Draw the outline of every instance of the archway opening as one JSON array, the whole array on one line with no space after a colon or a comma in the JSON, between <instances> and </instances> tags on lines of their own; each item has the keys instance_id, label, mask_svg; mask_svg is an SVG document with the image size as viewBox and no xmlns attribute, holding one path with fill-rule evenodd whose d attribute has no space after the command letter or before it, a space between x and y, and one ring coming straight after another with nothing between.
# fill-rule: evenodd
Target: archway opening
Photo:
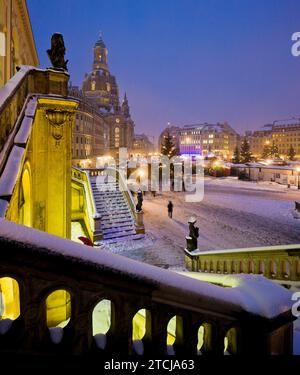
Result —
<instances>
[{"instance_id":1,"label":"archway opening","mask_svg":"<svg viewBox=\"0 0 300 375\"><path fill-rule=\"evenodd\" d=\"M0 278L0 333L4 334L10 329L12 322L18 318L20 314L20 300L19 287L18 283L15 279L8 277Z\"/></svg>"},{"instance_id":2,"label":"archway opening","mask_svg":"<svg viewBox=\"0 0 300 375\"><path fill-rule=\"evenodd\" d=\"M63 330L69 322L71 317L71 297L69 293L65 290L56 290L49 295L46 300L46 319L48 328L49 328L51 340L56 344L62 341L63 335Z\"/></svg>"},{"instance_id":3,"label":"archway opening","mask_svg":"<svg viewBox=\"0 0 300 375\"><path fill-rule=\"evenodd\" d=\"M167 353L170 355L175 355L175 344L182 344L183 338L183 320L181 316L174 315L169 321L167 327Z\"/></svg>"},{"instance_id":4,"label":"archway opening","mask_svg":"<svg viewBox=\"0 0 300 375\"><path fill-rule=\"evenodd\" d=\"M136 353L140 355L144 354L144 345L143 341L146 337L151 335L151 318L150 311L149 311L145 309L140 309L134 316L132 320L132 332L133 348Z\"/></svg>"},{"instance_id":5,"label":"archway opening","mask_svg":"<svg viewBox=\"0 0 300 375\"><path fill-rule=\"evenodd\" d=\"M198 332L197 352L198 355L212 351L212 325L209 323L204 323L199 327Z\"/></svg>"},{"instance_id":6,"label":"archway opening","mask_svg":"<svg viewBox=\"0 0 300 375\"><path fill-rule=\"evenodd\" d=\"M107 339L107 334L110 329L112 325L114 309L113 303L107 299L103 299L96 305L93 311L92 318L92 323L93 335L96 343L99 348L103 349L106 347Z\"/></svg>"},{"instance_id":7,"label":"archway opening","mask_svg":"<svg viewBox=\"0 0 300 375\"><path fill-rule=\"evenodd\" d=\"M230 355L237 354L238 350L237 335L237 330L234 328L230 328L227 332L227 333L224 339L224 354L226 355Z\"/></svg>"},{"instance_id":8,"label":"archway opening","mask_svg":"<svg viewBox=\"0 0 300 375\"><path fill-rule=\"evenodd\" d=\"M22 177L21 184L19 201L20 219L20 223L26 226L32 227L32 211L31 190L31 186L29 170L25 169L23 172Z\"/></svg>"}]
</instances>

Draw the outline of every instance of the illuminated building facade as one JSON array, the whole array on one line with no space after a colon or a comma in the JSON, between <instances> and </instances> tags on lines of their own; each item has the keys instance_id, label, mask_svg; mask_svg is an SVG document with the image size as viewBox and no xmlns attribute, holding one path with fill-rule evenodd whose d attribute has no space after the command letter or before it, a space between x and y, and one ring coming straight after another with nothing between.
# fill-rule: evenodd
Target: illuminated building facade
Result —
<instances>
[{"instance_id":1,"label":"illuminated building facade","mask_svg":"<svg viewBox=\"0 0 300 375\"><path fill-rule=\"evenodd\" d=\"M34 40L28 12L25 0L0 0L0 87L4 85L16 72L16 67L20 65L26 65L37 66L39 63Z\"/></svg>"},{"instance_id":2,"label":"illuminated building facade","mask_svg":"<svg viewBox=\"0 0 300 375\"><path fill-rule=\"evenodd\" d=\"M154 146L152 142L151 143L146 134L135 134L132 147L132 154L136 155L137 156L146 156L154 152Z\"/></svg>"},{"instance_id":3,"label":"illuminated building facade","mask_svg":"<svg viewBox=\"0 0 300 375\"><path fill-rule=\"evenodd\" d=\"M74 86L69 88L69 95L76 98L80 99L80 104L76 113L74 126L72 136L72 161L73 165L86 168L91 167L95 167L97 157L106 155L109 151L109 124L105 121L96 104L84 96L79 88Z\"/></svg>"},{"instance_id":4,"label":"illuminated building facade","mask_svg":"<svg viewBox=\"0 0 300 375\"><path fill-rule=\"evenodd\" d=\"M278 147L279 155L283 158L287 158L289 151L292 145L295 152L295 158L300 159L300 119L293 119L281 121L276 121L270 125L265 125L262 130L256 131L252 133L247 137L249 141L252 154L258 158L262 157L263 152L265 146L270 146L275 145Z\"/></svg>"},{"instance_id":5,"label":"illuminated building facade","mask_svg":"<svg viewBox=\"0 0 300 375\"><path fill-rule=\"evenodd\" d=\"M199 155L207 156L210 154L229 160L232 158L234 150L239 141L239 135L229 124L225 123L210 124L206 123L202 124L185 125L179 132L180 154Z\"/></svg>"}]
</instances>

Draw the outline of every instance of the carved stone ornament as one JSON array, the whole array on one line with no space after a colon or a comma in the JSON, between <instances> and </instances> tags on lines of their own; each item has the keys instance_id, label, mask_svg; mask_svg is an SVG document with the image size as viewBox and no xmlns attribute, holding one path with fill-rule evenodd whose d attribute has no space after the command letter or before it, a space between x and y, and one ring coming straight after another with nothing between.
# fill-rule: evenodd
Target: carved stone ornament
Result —
<instances>
[{"instance_id":1,"label":"carved stone ornament","mask_svg":"<svg viewBox=\"0 0 300 375\"><path fill-rule=\"evenodd\" d=\"M46 117L49 122L51 126L51 133L54 139L57 141L61 140L63 136L63 126L65 122L70 120L70 117L71 113L63 110L49 109L50 110L46 110Z\"/></svg>"}]
</instances>

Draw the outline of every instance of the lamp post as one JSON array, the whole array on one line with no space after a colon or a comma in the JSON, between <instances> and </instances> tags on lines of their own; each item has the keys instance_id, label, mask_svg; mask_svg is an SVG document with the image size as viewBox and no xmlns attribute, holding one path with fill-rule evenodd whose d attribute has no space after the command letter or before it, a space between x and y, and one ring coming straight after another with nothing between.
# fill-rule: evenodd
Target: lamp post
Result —
<instances>
[{"instance_id":1,"label":"lamp post","mask_svg":"<svg viewBox=\"0 0 300 375\"><path fill-rule=\"evenodd\" d=\"M297 174L297 186L299 190L300 188L300 167L298 167L296 168Z\"/></svg>"}]
</instances>

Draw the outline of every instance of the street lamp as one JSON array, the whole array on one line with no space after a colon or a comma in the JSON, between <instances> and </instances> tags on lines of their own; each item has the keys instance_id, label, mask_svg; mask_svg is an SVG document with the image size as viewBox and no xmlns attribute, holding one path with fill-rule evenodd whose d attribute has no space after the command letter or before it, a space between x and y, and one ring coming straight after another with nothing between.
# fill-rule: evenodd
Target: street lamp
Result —
<instances>
[{"instance_id":1,"label":"street lamp","mask_svg":"<svg viewBox=\"0 0 300 375\"><path fill-rule=\"evenodd\" d=\"M300 188L300 167L298 167L296 168L297 174L297 186L299 190Z\"/></svg>"}]
</instances>

